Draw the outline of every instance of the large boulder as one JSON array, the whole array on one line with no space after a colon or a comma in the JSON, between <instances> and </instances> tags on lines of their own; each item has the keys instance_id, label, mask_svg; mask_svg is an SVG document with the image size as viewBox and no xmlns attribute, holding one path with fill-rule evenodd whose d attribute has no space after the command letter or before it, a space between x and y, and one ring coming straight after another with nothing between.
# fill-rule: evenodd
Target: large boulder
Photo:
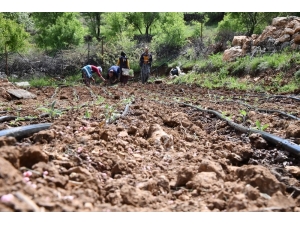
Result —
<instances>
[{"instance_id":1,"label":"large boulder","mask_svg":"<svg viewBox=\"0 0 300 225\"><path fill-rule=\"evenodd\" d=\"M223 60L226 61L232 61L238 57L244 56L244 53L242 49L240 48L234 47L229 48L231 49L226 49L223 54Z\"/></svg>"}]
</instances>

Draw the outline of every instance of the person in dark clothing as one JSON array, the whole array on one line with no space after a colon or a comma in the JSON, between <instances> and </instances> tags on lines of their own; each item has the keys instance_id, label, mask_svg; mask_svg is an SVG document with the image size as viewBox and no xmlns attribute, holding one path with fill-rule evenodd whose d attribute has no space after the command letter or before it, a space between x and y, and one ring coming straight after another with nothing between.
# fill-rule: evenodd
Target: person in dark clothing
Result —
<instances>
[{"instance_id":1,"label":"person in dark clothing","mask_svg":"<svg viewBox=\"0 0 300 225\"><path fill-rule=\"evenodd\" d=\"M150 52L149 54L149 50L148 47L145 47L145 49L144 53L141 54L140 58L141 76L141 80L143 84L147 82L150 75L150 71L152 63L152 56Z\"/></svg>"},{"instance_id":2,"label":"person in dark clothing","mask_svg":"<svg viewBox=\"0 0 300 225\"><path fill-rule=\"evenodd\" d=\"M129 71L130 67L129 65L129 61L127 57L126 58L126 53L122 51L121 54L121 55L118 59L117 64L120 68L120 79L121 85L125 85L124 86L127 84L129 76L128 76L129 74L125 72L125 70Z\"/></svg>"},{"instance_id":3,"label":"person in dark clothing","mask_svg":"<svg viewBox=\"0 0 300 225\"><path fill-rule=\"evenodd\" d=\"M92 75L92 73L97 73L97 74L99 77L100 78L105 82L106 81L103 77L102 74L102 70L101 66L97 66L99 67L92 65L87 65L85 66L81 69L82 73L82 77L84 82L87 86L90 86L91 79L94 83L95 81L95 80Z\"/></svg>"},{"instance_id":4,"label":"person in dark clothing","mask_svg":"<svg viewBox=\"0 0 300 225\"><path fill-rule=\"evenodd\" d=\"M175 75L179 75L179 73L178 68L172 68L170 72L170 75L174 76Z\"/></svg>"},{"instance_id":5,"label":"person in dark clothing","mask_svg":"<svg viewBox=\"0 0 300 225\"><path fill-rule=\"evenodd\" d=\"M107 80L109 80L109 82L111 85L115 83L119 78L120 71L120 67L115 65L111 66L108 70L107 76Z\"/></svg>"}]
</instances>

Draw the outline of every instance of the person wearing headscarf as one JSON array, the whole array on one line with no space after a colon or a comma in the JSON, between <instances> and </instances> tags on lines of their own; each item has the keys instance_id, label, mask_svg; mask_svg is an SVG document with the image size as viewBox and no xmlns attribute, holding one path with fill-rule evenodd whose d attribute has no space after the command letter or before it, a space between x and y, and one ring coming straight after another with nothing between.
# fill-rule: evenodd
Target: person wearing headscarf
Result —
<instances>
[{"instance_id":1,"label":"person wearing headscarf","mask_svg":"<svg viewBox=\"0 0 300 225\"><path fill-rule=\"evenodd\" d=\"M84 81L84 83L88 86L90 86L90 83L92 79L95 83L95 79L94 79L92 74L95 73L97 74L99 78L101 78L104 82L107 81L103 78L102 74L102 70L101 66L88 65L84 66L81 70L82 72L82 77Z\"/></svg>"},{"instance_id":2,"label":"person wearing headscarf","mask_svg":"<svg viewBox=\"0 0 300 225\"><path fill-rule=\"evenodd\" d=\"M119 79L120 71L120 67L115 65L111 66L108 70L107 77L107 79L111 85L115 83L117 83L115 82Z\"/></svg>"},{"instance_id":3,"label":"person wearing headscarf","mask_svg":"<svg viewBox=\"0 0 300 225\"><path fill-rule=\"evenodd\" d=\"M130 69L128 57L127 59L126 54L123 50L121 53L121 56L118 58L117 65L118 66L120 67L120 81L121 85L125 86L127 84L129 76L127 76L129 75L124 73L123 69L127 69L128 70Z\"/></svg>"},{"instance_id":4,"label":"person wearing headscarf","mask_svg":"<svg viewBox=\"0 0 300 225\"><path fill-rule=\"evenodd\" d=\"M150 71L152 63L152 55L149 51L148 47L146 46L144 51L141 55L139 64L141 68L141 80L143 84L147 82L149 78L150 74Z\"/></svg>"}]
</instances>

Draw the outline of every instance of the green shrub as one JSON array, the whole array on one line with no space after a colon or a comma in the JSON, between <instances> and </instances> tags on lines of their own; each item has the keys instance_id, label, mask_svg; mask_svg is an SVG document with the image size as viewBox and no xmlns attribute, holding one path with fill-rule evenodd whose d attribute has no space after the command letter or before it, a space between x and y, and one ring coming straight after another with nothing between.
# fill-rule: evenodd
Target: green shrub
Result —
<instances>
[{"instance_id":1,"label":"green shrub","mask_svg":"<svg viewBox=\"0 0 300 225\"><path fill-rule=\"evenodd\" d=\"M49 78L45 77L40 77L42 78L31 78L33 79L29 80L29 84L33 87L37 87L50 86L54 86L54 82Z\"/></svg>"},{"instance_id":2,"label":"green shrub","mask_svg":"<svg viewBox=\"0 0 300 225\"><path fill-rule=\"evenodd\" d=\"M300 70L299 70L295 72L294 75L295 80L299 82L300 80Z\"/></svg>"},{"instance_id":3,"label":"green shrub","mask_svg":"<svg viewBox=\"0 0 300 225\"><path fill-rule=\"evenodd\" d=\"M258 64L257 68L259 71L263 71L269 69L271 67L268 62L260 62L262 63Z\"/></svg>"}]
</instances>

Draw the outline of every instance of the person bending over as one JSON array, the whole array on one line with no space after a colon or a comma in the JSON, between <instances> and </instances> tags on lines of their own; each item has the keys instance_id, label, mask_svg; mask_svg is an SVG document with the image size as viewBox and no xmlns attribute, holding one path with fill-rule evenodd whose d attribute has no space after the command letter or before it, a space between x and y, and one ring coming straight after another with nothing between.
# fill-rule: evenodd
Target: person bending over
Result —
<instances>
[{"instance_id":1,"label":"person bending over","mask_svg":"<svg viewBox=\"0 0 300 225\"><path fill-rule=\"evenodd\" d=\"M107 77L108 82L109 80L110 85L111 85L117 82L119 78L120 71L120 67L115 65L111 66L108 70Z\"/></svg>"},{"instance_id":2,"label":"person bending over","mask_svg":"<svg viewBox=\"0 0 300 225\"><path fill-rule=\"evenodd\" d=\"M92 74L95 73L97 73L98 77L102 79L104 82L107 81L103 78L102 74L102 70L101 66L97 66L99 67L92 65L86 65L81 69L82 73L82 77L84 82L86 85L86 86L90 86L91 81L95 82L95 79L94 79Z\"/></svg>"}]
</instances>

